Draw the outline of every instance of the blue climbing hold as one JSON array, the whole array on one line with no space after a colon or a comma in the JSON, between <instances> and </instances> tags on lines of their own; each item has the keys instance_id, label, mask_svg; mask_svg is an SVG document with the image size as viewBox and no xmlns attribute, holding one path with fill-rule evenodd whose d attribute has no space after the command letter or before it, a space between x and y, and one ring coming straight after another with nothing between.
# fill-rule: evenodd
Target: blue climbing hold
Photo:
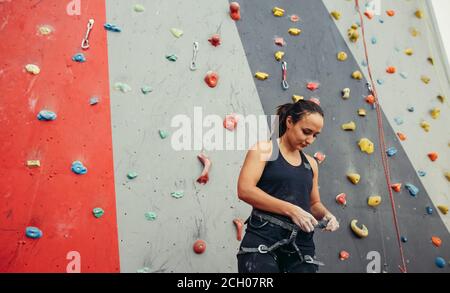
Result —
<instances>
[{"instance_id":1,"label":"blue climbing hold","mask_svg":"<svg viewBox=\"0 0 450 293\"><path fill-rule=\"evenodd\" d=\"M377 38L376 37L372 37L371 39L371 43L374 44L378 43L377 42Z\"/></svg>"},{"instance_id":2,"label":"blue climbing hold","mask_svg":"<svg viewBox=\"0 0 450 293\"><path fill-rule=\"evenodd\" d=\"M404 244L405 243L408 241L407 237L403 236L401 236L401 240Z\"/></svg>"},{"instance_id":3,"label":"blue climbing hold","mask_svg":"<svg viewBox=\"0 0 450 293\"><path fill-rule=\"evenodd\" d=\"M121 29L117 26L113 24L109 23L105 23L104 26L105 29L109 31L116 32L121 32Z\"/></svg>"},{"instance_id":4,"label":"blue climbing hold","mask_svg":"<svg viewBox=\"0 0 450 293\"><path fill-rule=\"evenodd\" d=\"M395 121L397 125L399 125L403 124L404 121L403 120L401 117L395 117L394 120Z\"/></svg>"},{"instance_id":5,"label":"blue climbing hold","mask_svg":"<svg viewBox=\"0 0 450 293\"><path fill-rule=\"evenodd\" d=\"M52 121L56 119L57 117L56 113L53 112L48 110L42 110L38 113L37 118L38 120L43 121Z\"/></svg>"},{"instance_id":6,"label":"blue climbing hold","mask_svg":"<svg viewBox=\"0 0 450 293\"><path fill-rule=\"evenodd\" d=\"M428 206L427 205L426 210L427 214L430 215L433 213L433 208L432 208Z\"/></svg>"},{"instance_id":7,"label":"blue climbing hold","mask_svg":"<svg viewBox=\"0 0 450 293\"><path fill-rule=\"evenodd\" d=\"M422 177L426 176L426 172L421 170L419 170L417 171L419 176Z\"/></svg>"},{"instance_id":8,"label":"blue climbing hold","mask_svg":"<svg viewBox=\"0 0 450 293\"><path fill-rule=\"evenodd\" d=\"M92 96L89 101L90 105L95 105L99 102L99 98L96 96Z\"/></svg>"},{"instance_id":9,"label":"blue climbing hold","mask_svg":"<svg viewBox=\"0 0 450 293\"><path fill-rule=\"evenodd\" d=\"M406 183L408 184L405 184L405 187L409 192L411 196L416 196L418 194L419 190L417 187L410 183Z\"/></svg>"},{"instance_id":10,"label":"blue climbing hold","mask_svg":"<svg viewBox=\"0 0 450 293\"><path fill-rule=\"evenodd\" d=\"M79 175L82 175L87 173L87 169L80 161L76 161L72 163L72 168L71 168L73 172Z\"/></svg>"},{"instance_id":11,"label":"blue climbing hold","mask_svg":"<svg viewBox=\"0 0 450 293\"><path fill-rule=\"evenodd\" d=\"M397 149L394 147L389 147L386 151L387 155L390 157L394 156L397 152Z\"/></svg>"},{"instance_id":12,"label":"blue climbing hold","mask_svg":"<svg viewBox=\"0 0 450 293\"><path fill-rule=\"evenodd\" d=\"M36 239L41 238L43 234L41 230L36 227L33 227L29 226L28 228L27 226L25 233L28 238Z\"/></svg>"},{"instance_id":13,"label":"blue climbing hold","mask_svg":"<svg viewBox=\"0 0 450 293\"><path fill-rule=\"evenodd\" d=\"M379 18L379 21L382 25L384 22L385 21L381 18Z\"/></svg>"},{"instance_id":14,"label":"blue climbing hold","mask_svg":"<svg viewBox=\"0 0 450 293\"><path fill-rule=\"evenodd\" d=\"M83 53L78 53L76 54L72 57L72 59L73 61L82 63L87 61L86 60L86 59Z\"/></svg>"},{"instance_id":15,"label":"blue climbing hold","mask_svg":"<svg viewBox=\"0 0 450 293\"><path fill-rule=\"evenodd\" d=\"M436 257L435 262L436 266L440 268L444 268L446 264L446 261L441 257Z\"/></svg>"}]
</instances>

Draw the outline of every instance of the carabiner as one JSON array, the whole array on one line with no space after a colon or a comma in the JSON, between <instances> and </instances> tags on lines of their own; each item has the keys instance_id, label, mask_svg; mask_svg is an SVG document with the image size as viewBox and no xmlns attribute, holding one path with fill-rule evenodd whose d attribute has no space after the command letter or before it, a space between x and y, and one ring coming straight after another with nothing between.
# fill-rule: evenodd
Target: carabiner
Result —
<instances>
[{"instance_id":1,"label":"carabiner","mask_svg":"<svg viewBox=\"0 0 450 293\"><path fill-rule=\"evenodd\" d=\"M282 88L285 90L287 90L289 87L287 80L287 63L286 61L282 61L281 65L282 71Z\"/></svg>"},{"instance_id":2,"label":"carabiner","mask_svg":"<svg viewBox=\"0 0 450 293\"><path fill-rule=\"evenodd\" d=\"M86 50L87 49L90 47L89 40L89 36L94 24L94 19L89 19L87 26L87 30L84 39L82 40L81 47L81 48Z\"/></svg>"},{"instance_id":3,"label":"carabiner","mask_svg":"<svg viewBox=\"0 0 450 293\"><path fill-rule=\"evenodd\" d=\"M195 71L197 68L196 62L198 50L199 50L199 43L195 41L194 43L193 41L193 55L191 63L190 68L191 71Z\"/></svg>"}]
</instances>

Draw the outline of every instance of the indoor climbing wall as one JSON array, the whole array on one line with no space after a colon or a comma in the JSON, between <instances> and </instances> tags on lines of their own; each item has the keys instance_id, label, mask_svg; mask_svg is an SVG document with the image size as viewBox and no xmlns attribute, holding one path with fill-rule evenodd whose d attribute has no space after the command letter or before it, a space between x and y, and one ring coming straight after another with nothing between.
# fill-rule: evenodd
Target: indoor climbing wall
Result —
<instances>
[{"instance_id":1,"label":"indoor climbing wall","mask_svg":"<svg viewBox=\"0 0 450 293\"><path fill-rule=\"evenodd\" d=\"M370 261L379 254L382 272L397 272L404 261L409 272L449 272L450 221L445 209L449 205L448 170L448 81L437 50L436 34L430 24L430 12L422 0L380 1L359 1L362 23L353 0L241 1L238 13L227 0L141 0L134 3L116 0L46 1L0 1L0 51L4 58L0 64L1 161L0 192L3 202L0 208L0 272L237 272L236 255L239 245L235 220L248 218L250 207L236 197L236 183L246 150L213 150L214 142L204 138L216 121L228 136L242 131L242 120L234 131L233 115L223 126L223 119L233 113L244 115L273 115L278 105L297 99L315 99L325 110L325 127L315 144L304 151L320 161L320 191L323 203L339 218L341 229L334 233L316 232L317 257L326 264L320 272L366 272L378 268ZM192 136L185 149L174 148L179 139L180 121L190 122L185 130ZM389 171L383 167L379 131L381 126L388 154ZM357 237L349 226L353 219L368 229L368 237ZM371 72L380 107L376 108L369 88ZM360 147L362 138L373 142L373 149ZM257 137L251 136L245 144L252 145ZM370 62L365 61L364 38ZM391 195L395 201L395 220L391 204ZM386 184L387 170L389 175L391 187ZM382 127L377 119L377 112L381 115Z\"/></svg>"}]
</instances>

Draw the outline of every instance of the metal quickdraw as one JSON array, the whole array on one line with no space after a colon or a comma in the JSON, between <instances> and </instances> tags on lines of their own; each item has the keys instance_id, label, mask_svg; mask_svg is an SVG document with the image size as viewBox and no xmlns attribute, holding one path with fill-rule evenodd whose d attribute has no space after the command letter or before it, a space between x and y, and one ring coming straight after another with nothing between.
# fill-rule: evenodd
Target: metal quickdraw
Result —
<instances>
[{"instance_id":1,"label":"metal quickdraw","mask_svg":"<svg viewBox=\"0 0 450 293\"><path fill-rule=\"evenodd\" d=\"M197 42L193 42L193 55L191 63L190 68L191 71L195 71L197 68L196 61L199 48L199 43Z\"/></svg>"},{"instance_id":2,"label":"metal quickdraw","mask_svg":"<svg viewBox=\"0 0 450 293\"><path fill-rule=\"evenodd\" d=\"M286 61L282 61L281 65L282 71L282 88L285 90L287 90L289 87L287 80L287 63Z\"/></svg>"},{"instance_id":3,"label":"metal quickdraw","mask_svg":"<svg viewBox=\"0 0 450 293\"><path fill-rule=\"evenodd\" d=\"M81 48L86 50L87 49L90 47L89 40L89 36L94 24L94 19L89 19L87 26L87 29L86 34L81 44Z\"/></svg>"}]
</instances>

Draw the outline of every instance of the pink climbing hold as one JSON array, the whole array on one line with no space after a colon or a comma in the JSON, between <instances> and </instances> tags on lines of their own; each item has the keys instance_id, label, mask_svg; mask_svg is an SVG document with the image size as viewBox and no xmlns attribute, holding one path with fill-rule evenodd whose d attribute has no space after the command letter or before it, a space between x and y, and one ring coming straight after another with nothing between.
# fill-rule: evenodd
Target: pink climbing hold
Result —
<instances>
[{"instance_id":1,"label":"pink climbing hold","mask_svg":"<svg viewBox=\"0 0 450 293\"><path fill-rule=\"evenodd\" d=\"M202 172L200 176L198 177L197 182L201 184L206 184L209 180L209 171L211 166L211 162L207 156L202 152L197 156L200 161L203 165L204 167Z\"/></svg>"},{"instance_id":2,"label":"pink climbing hold","mask_svg":"<svg viewBox=\"0 0 450 293\"><path fill-rule=\"evenodd\" d=\"M341 205L344 206L346 206L346 195L345 193L341 193L337 195L336 198L336 202Z\"/></svg>"},{"instance_id":3,"label":"pink climbing hold","mask_svg":"<svg viewBox=\"0 0 450 293\"><path fill-rule=\"evenodd\" d=\"M194 242L193 248L194 252L198 254L202 254L206 249L206 242L203 240L198 240Z\"/></svg>"},{"instance_id":4,"label":"pink climbing hold","mask_svg":"<svg viewBox=\"0 0 450 293\"><path fill-rule=\"evenodd\" d=\"M230 16L233 20L237 21L240 20L241 16L240 15L240 7L239 3L235 2L231 2L233 3L230 3Z\"/></svg>"},{"instance_id":5,"label":"pink climbing hold","mask_svg":"<svg viewBox=\"0 0 450 293\"><path fill-rule=\"evenodd\" d=\"M224 118L223 124L224 128L230 131L233 131L237 127L238 119L237 115L233 113L233 114L226 115L225 120Z\"/></svg>"},{"instance_id":6,"label":"pink climbing hold","mask_svg":"<svg viewBox=\"0 0 450 293\"><path fill-rule=\"evenodd\" d=\"M285 45L285 42L283 38L281 37L276 37L274 40L275 44L282 47L283 46Z\"/></svg>"},{"instance_id":7,"label":"pink climbing hold","mask_svg":"<svg viewBox=\"0 0 450 293\"><path fill-rule=\"evenodd\" d=\"M317 160L319 164L323 162L325 160L326 156L325 154L324 156L324 154L320 152L315 152L317 153L313 153L315 154L313 155L316 160Z\"/></svg>"}]
</instances>

